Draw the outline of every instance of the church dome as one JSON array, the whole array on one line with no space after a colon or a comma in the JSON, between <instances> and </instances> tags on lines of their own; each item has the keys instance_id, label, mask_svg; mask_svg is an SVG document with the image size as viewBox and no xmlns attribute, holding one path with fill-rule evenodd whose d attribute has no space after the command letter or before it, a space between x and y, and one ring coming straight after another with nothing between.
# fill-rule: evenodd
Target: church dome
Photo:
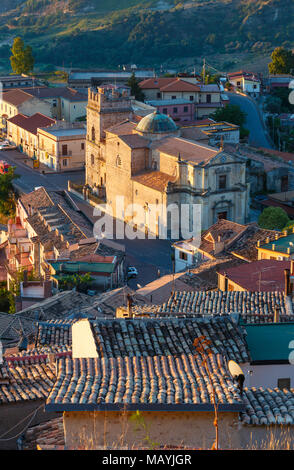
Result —
<instances>
[{"instance_id":1,"label":"church dome","mask_svg":"<svg viewBox=\"0 0 294 470\"><path fill-rule=\"evenodd\" d=\"M136 129L138 132L154 134L161 133L167 133L176 132L178 129L173 119L165 114L161 114L158 110L148 115L141 119Z\"/></svg>"}]
</instances>

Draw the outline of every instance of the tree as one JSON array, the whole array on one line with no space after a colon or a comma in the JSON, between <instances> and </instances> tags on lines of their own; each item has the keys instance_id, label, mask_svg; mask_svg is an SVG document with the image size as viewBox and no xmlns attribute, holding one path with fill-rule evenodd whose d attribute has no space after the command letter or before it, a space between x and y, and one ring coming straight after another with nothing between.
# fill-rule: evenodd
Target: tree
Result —
<instances>
[{"instance_id":1,"label":"tree","mask_svg":"<svg viewBox=\"0 0 294 470\"><path fill-rule=\"evenodd\" d=\"M140 101L144 101L145 97L145 96L142 90L139 85L139 83L136 78L135 75L134 71L126 84L131 88L131 95L135 97L136 100Z\"/></svg>"},{"instance_id":2,"label":"tree","mask_svg":"<svg viewBox=\"0 0 294 470\"><path fill-rule=\"evenodd\" d=\"M244 129L244 124L246 120L246 113L241 110L240 106L236 105L228 104L224 108L220 108L215 111L211 116L215 121L219 122L223 121L237 125L240 127L240 137L243 138L249 136L249 132L245 127Z\"/></svg>"},{"instance_id":3,"label":"tree","mask_svg":"<svg viewBox=\"0 0 294 470\"><path fill-rule=\"evenodd\" d=\"M11 49L12 55L10 58L11 66L14 73L21 74L27 74L33 71L34 65L34 58L32 52L32 48L29 46L25 46L23 40L19 37L14 39L13 45Z\"/></svg>"},{"instance_id":4,"label":"tree","mask_svg":"<svg viewBox=\"0 0 294 470\"><path fill-rule=\"evenodd\" d=\"M270 206L264 209L261 215L259 216L258 223L260 227L265 229L272 230L281 230L287 225L290 220L286 212L282 208Z\"/></svg>"},{"instance_id":5,"label":"tree","mask_svg":"<svg viewBox=\"0 0 294 470\"><path fill-rule=\"evenodd\" d=\"M286 74L291 73L291 69L293 69L294 67L294 54L290 51L282 47L277 47L273 52L271 55L272 62L268 64L269 73L274 74Z\"/></svg>"},{"instance_id":6,"label":"tree","mask_svg":"<svg viewBox=\"0 0 294 470\"><path fill-rule=\"evenodd\" d=\"M281 111L282 100L277 96L269 96L266 100L266 111L273 114L278 113L282 112Z\"/></svg>"},{"instance_id":7,"label":"tree","mask_svg":"<svg viewBox=\"0 0 294 470\"><path fill-rule=\"evenodd\" d=\"M15 175L14 168L10 167L7 173L0 174L0 214L7 216L13 216L15 212L15 201L14 194L13 181L17 178L19 178L19 175Z\"/></svg>"}]
</instances>

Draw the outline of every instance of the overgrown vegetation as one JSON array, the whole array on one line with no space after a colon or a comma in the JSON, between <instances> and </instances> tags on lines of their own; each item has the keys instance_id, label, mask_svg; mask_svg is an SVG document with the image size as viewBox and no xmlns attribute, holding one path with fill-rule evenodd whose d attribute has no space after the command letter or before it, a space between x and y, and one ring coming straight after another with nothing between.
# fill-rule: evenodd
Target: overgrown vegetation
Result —
<instances>
[{"instance_id":1,"label":"overgrown vegetation","mask_svg":"<svg viewBox=\"0 0 294 470\"><path fill-rule=\"evenodd\" d=\"M290 220L287 214L283 209L279 207L275 207L271 206L264 209L259 217L258 221L258 225L262 228L270 230L282 230L290 221Z\"/></svg>"},{"instance_id":2,"label":"overgrown vegetation","mask_svg":"<svg viewBox=\"0 0 294 470\"><path fill-rule=\"evenodd\" d=\"M219 122L223 121L238 125L240 128L240 138L244 138L248 136L249 132L244 126L246 119L246 113L241 110L240 106L236 105L228 104L223 108L218 108L211 116L215 121Z\"/></svg>"},{"instance_id":3,"label":"overgrown vegetation","mask_svg":"<svg viewBox=\"0 0 294 470\"><path fill-rule=\"evenodd\" d=\"M196 62L203 57L219 54L235 55L238 61L240 54L269 55L278 45L288 50L293 46L294 6L292 0L284 0L282 4L277 0L234 1L218 0L211 2L205 2L198 0L170 0L166 2L170 7L167 11L158 10L158 0L107 0L39 0L27 0L23 6L24 10L21 15L20 9L0 18L0 30L2 37L20 34L33 48L38 63L52 63L56 65L83 67L96 66L111 67L127 63L137 63L141 65L154 65L163 63L172 57L181 61L187 56Z\"/></svg>"},{"instance_id":4,"label":"overgrown vegetation","mask_svg":"<svg viewBox=\"0 0 294 470\"><path fill-rule=\"evenodd\" d=\"M6 174L0 174L0 215L5 217L9 217L14 216L15 212L15 198L14 194L13 181L19 177L19 175L15 174L15 169L11 167Z\"/></svg>"}]
</instances>

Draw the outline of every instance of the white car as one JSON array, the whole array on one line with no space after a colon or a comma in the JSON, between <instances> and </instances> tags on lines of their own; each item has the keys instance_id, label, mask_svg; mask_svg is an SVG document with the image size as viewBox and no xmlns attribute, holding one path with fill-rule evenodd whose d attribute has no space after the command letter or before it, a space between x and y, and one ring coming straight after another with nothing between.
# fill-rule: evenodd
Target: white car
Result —
<instances>
[{"instance_id":1,"label":"white car","mask_svg":"<svg viewBox=\"0 0 294 470\"><path fill-rule=\"evenodd\" d=\"M4 143L0 144L0 150L5 150L10 148L11 147L9 143L7 142L2 142Z\"/></svg>"},{"instance_id":2,"label":"white car","mask_svg":"<svg viewBox=\"0 0 294 470\"><path fill-rule=\"evenodd\" d=\"M128 270L128 278L132 278L137 276L138 274L138 272L136 268L134 267L129 267Z\"/></svg>"}]
</instances>

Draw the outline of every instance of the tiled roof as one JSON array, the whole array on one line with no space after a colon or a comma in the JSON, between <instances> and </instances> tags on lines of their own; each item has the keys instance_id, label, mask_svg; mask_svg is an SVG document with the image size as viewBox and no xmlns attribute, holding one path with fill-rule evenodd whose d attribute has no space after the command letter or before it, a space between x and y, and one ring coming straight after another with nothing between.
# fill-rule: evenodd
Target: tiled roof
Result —
<instances>
[{"instance_id":1,"label":"tiled roof","mask_svg":"<svg viewBox=\"0 0 294 470\"><path fill-rule=\"evenodd\" d=\"M256 288L261 291L266 292L276 291L285 292L285 280L284 269L290 269L290 261L267 260L263 260L260 260L249 263L243 263L241 270L239 266L232 267L230 266L221 266L218 268L218 272L223 275L229 280L248 291L256 292Z\"/></svg>"},{"instance_id":2,"label":"tiled roof","mask_svg":"<svg viewBox=\"0 0 294 470\"><path fill-rule=\"evenodd\" d=\"M34 115L30 116L26 116L22 114L19 114L7 120L9 122L33 134L37 135L37 129L40 127L47 127L54 124L56 121L40 113L35 113Z\"/></svg>"},{"instance_id":3,"label":"tiled roof","mask_svg":"<svg viewBox=\"0 0 294 470\"><path fill-rule=\"evenodd\" d=\"M20 197L20 201L26 210L28 212L29 212L29 208L36 209L43 207L49 207L54 205L54 204L48 193L44 187L41 187L27 194L25 194Z\"/></svg>"},{"instance_id":4,"label":"tiled roof","mask_svg":"<svg viewBox=\"0 0 294 470\"><path fill-rule=\"evenodd\" d=\"M140 356L109 358L104 357L93 359L62 359L58 362L59 368L56 382L46 402L46 409L50 410L50 405L59 405L59 409L86 409L89 405L93 409L116 409L124 405L138 409L142 408L149 409L167 409L175 404L179 407L186 405L197 408L197 405L212 405L213 401L211 387L201 357L190 354L182 354L176 357L172 356ZM238 388L233 383L220 356L210 355L208 360L220 410L224 404L232 410L235 404L236 410L243 408Z\"/></svg>"},{"instance_id":5,"label":"tiled roof","mask_svg":"<svg viewBox=\"0 0 294 470\"><path fill-rule=\"evenodd\" d=\"M237 236L238 237L247 230L247 226L243 225L224 219L220 219L208 229L201 235L201 243L199 247L199 250L213 256L217 256L214 253L214 245L213 241L217 242L220 236L220 242L224 243L224 249L227 249ZM218 254L221 255L224 250Z\"/></svg>"},{"instance_id":6,"label":"tiled roof","mask_svg":"<svg viewBox=\"0 0 294 470\"><path fill-rule=\"evenodd\" d=\"M66 319L64 320L55 320L49 321L39 322L37 326L36 339L36 346L48 346L52 345L57 346L70 346L72 343L71 327L73 323L77 319Z\"/></svg>"},{"instance_id":7,"label":"tiled roof","mask_svg":"<svg viewBox=\"0 0 294 470\"><path fill-rule=\"evenodd\" d=\"M27 101L33 98L33 95L20 89L12 89L14 90L5 91L2 98L4 102L6 102L14 106L18 106Z\"/></svg>"},{"instance_id":8,"label":"tiled roof","mask_svg":"<svg viewBox=\"0 0 294 470\"><path fill-rule=\"evenodd\" d=\"M175 178L172 176L162 172L158 171L149 171L132 177L132 181L134 181L148 187L160 192L164 192L169 182L174 182Z\"/></svg>"},{"instance_id":9,"label":"tiled roof","mask_svg":"<svg viewBox=\"0 0 294 470\"><path fill-rule=\"evenodd\" d=\"M178 157L180 153L180 155L182 160L192 162L198 164L207 161L216 156L219 152L219 150L204 144L201 144L181 138L177 137L171 137L160 142L157 146L157 150L162 153L173 156Z\"/></svg>"},{"instance_id":10,"label":"tiled roof","mask_svg":"<svg viewBox=\"0 0 294 470\"><path fill-rule=\"evenodd\" d=\"M280 236L280 232L275 231L271 230L262 229L256 224L250 224L245 232L233 243L229 247L228 251L233 254L248 261L256 261L258 257L258 252L256 247L258 241L263 242L267 237L271 241L275 240L275 237L278 233Z\"/></svg>"},{"instance_id":11,"label":"tiled roof","mask_svg":"<svg viewBox=\"0 0 294 470\"><path fill-rule=\"evenodd\" d=\"M14 314L2 313L0 311L0 339L4 345L12 344L18 342L20 338L23 333L29 337L33 334L34 330L34 320L28 315L21 315L18 313Z\"/></svg>"},{"instance_id":12,"label":"tiled roof","mask_svg":"<svg viewBox=\"0 0 294 470\"><path fill-rule=\"evenodd\" d=\"M127 135L121 135L120 138L124 143L132 149L139 148L147 148L149 144L148 140L141 136L136 134L129 134Z\"/></svg>"},{"instance_id":13,"label":"tiled roof","mask_svg":"<svg viewBox=\"0 0 294 470\"><path fill-rule=\"evenodd\" d=\"M51 420L31 427L25 432L22 448L24 450L36 450L38 446L40 449L56 446L65 446L64 430L63 425L63 420L62 416Z\"/></svg>"},{"instance_id":14,"label":"tiled roof","mask_svg":"<svg viewBox=\"0 0 294 470\"><path fill-rule=\"evenodd\" d=\"M184 81L185 80L176 79L172 82L161 86L160 89L161 92L198 92L200 91L200 87L198 85Z\"/></svg>"},{"instance_id":15,"label":"tiled roof","mask_svg":"<svg viewBox=\"0 0 294 470\"><path fill-rule=\"evenodd\" d=\"M40 99L47 98L63 98L70 101L87 101L87 96L71 88L67 87L37 87L33 88L29 88L27 92Z\"/></svg>"},{"instance_id":16,"label":"tiled roof","mask_svg":"<svg viewBox=\"0 0 294 470\"><path fill-rule=\"evenodd\" d=\"M132 134L135 129L138 123L127 120L115 125L110 127L106 129L106 131L119 136L123 136L127 135Z\"/></svg>"},{"instance_id":17,"label":"tiled roof","mask_svg":"<svg viewBox=\"0 0 294 470\"><path fill-rule=\"evenodd\" d=\"M40 356L20 357L11 359L5 359L3 364L0 367L0 404L31 400L43 399L47 398L50 391L55 382L56 374L55 364L48 363L45 355Z\"/></svg>"},{"instance_id":18,"label":"tiled roof","mask_svg":"<svg viewBox=\"0 0 294 470\"><path fill-rule=\"evenodd\" d=\"M143 89L158 89L176 81L178 79L175 77L170 77L172 78L167 77L163 77L161 78L152 78L144 80L139 83L139 86Z\"/></svg>"},{"instance_id":19,"label":"tiled roof","mask_svg":"<svg viewBox=\"0 0 294 470\"><path fill-rule=\"evenodd\" d=\"M280 315L288 316L288 313L283 293L277 292L257 292L235 291L221 291L174 292L166 303L158 308L158 313L212 315L222 315L232 313L238 313L244 316L248 315L261 316L274 316L276 308L280 308Z\"/></svg>"},{"instance_id":20,"label":"tiled roof","mask_svg":"<svg viewBox=\"0 0 294 470\"><path fill-rule=\"evenodd\" d=\"M272 389L260 387L258 388L253 387L249 389L245 387L244 392L244 399L246 408L246 412L241 412L241 422L246 425L269 426L276 424L279 425L294 425L294 389L286 390L288 389L281 390L277 388Z\"/></svg>"},{"instance_id":21,"label":"tiled roof","mask_svg":"<svg viewBox=\"0 0 294 470\"><path fill-rule=\"evenodd\" d=\"M98 319L91 321L91 325L96 344L98 355L102 357L149 356L192 354L196 351L192 343L198 336L204 336L211 341L211 348L213 353L219 353L238 362L246 362L248 358L248 351L244 338L244 334L240 327L228 316L221 317L185 318L127 319L116 319L112 320Z\"/></svg>"}]
</instances>

